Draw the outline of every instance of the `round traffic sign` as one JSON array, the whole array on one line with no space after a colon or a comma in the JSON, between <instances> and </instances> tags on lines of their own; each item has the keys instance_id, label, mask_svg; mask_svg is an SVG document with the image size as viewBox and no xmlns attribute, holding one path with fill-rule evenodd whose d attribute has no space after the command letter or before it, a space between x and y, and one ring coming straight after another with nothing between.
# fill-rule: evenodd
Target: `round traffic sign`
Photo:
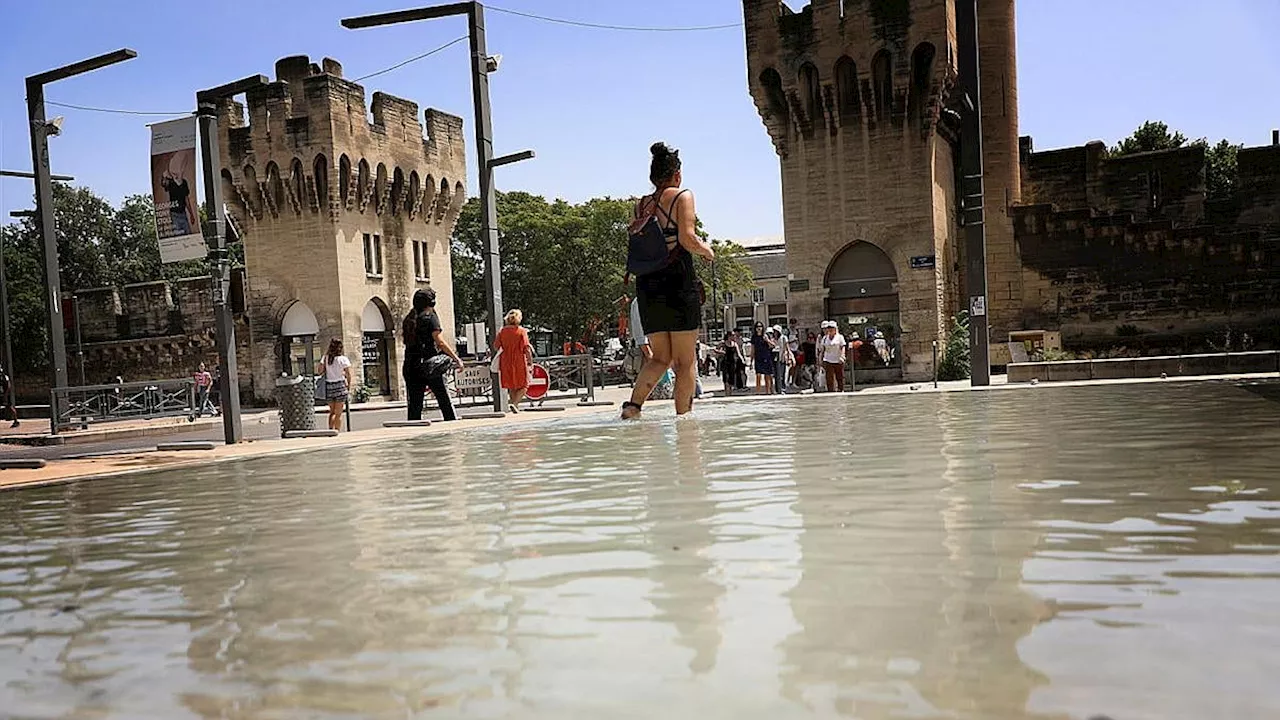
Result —
<instances>
[{"instance_id":1,"label":"round traffic sign","mask_svg":"<svg viewBox=\"0 0 1280 720\"><path fill-rule=\"evenodd\" d=\"M532 367L532 377L527 392L527 397L532 400L539 400L546 396L550 384L548 371L540 365L534 364Z\"/></svg>"}]
</instances>

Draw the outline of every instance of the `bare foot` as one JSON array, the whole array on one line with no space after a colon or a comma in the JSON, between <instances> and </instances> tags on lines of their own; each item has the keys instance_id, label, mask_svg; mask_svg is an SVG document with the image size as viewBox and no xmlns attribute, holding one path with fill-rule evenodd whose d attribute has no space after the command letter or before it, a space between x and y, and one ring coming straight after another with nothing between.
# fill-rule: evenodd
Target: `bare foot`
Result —
<instances>
[{"instance_id":1,"label":"bare foot","mask_svg":"<svg viewBox=\"0 0 1280 720\"><path fill-rule=\"evenodd\" d=\"M626 420L634 419L640 416L642 411L641 406L631 402L625 402L622 408L621 419Z\"/></svg>"}]
</instances>

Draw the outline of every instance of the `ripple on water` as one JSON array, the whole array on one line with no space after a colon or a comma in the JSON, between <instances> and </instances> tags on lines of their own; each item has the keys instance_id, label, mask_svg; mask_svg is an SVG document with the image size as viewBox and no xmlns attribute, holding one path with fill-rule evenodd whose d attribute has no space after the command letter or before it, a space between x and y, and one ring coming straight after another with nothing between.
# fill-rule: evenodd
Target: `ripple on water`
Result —
<instances>
[{"instance_id":1,"label":"ripple on water","mask_svg":"<svg viewBox=\"0 0 1280 720\"><path fill-rule=\"evenodd\" d=\"M0 708L19 717L677 717L946 717L969 720L1081 717L1220 717L1225 696L1233 717L1277 717L1280 628L1271 599L1280 595L1280 505L1266 494L1280 464L1280 406L1226 384L1037 389L1037 404L1018 392L850 396L700 405L693 418L674 422L669 406L656 405L636 424L598 417L564 417L516 428L480 428L409 441L0 495Z\"/></svg>"}]
</instances>

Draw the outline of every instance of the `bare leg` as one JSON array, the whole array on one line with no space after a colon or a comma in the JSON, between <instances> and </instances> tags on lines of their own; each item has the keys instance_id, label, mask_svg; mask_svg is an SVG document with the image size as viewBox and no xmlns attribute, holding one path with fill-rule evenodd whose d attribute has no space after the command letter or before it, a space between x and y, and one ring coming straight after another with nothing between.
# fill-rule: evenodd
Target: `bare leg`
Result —
<instances>
[{"instance_id":1,"label":"bare leg","mask_svg":"<svg viewBox=\"0 0 1280 720\"><path fill-rule=\"evenodd\" d=\"M771 375L764 375L765 394L770 395L774 393L774 377Z\"/></svg>"},{"instance_id":2,"label":"bare leg","mask_svg":"<svg viewBox=\"0 0 1280 720\"><path fill-rule=\"evenodd\" d=\"M670 333L671 343L671 358L675 376L674 397L677 415L687 414L692 408L696 391L697 375L696 346L698 335L697 331Z\"/></svg>"},{"instance_id":3,"label":"bare leg","mask_svg":"<svg viewBox=\"0 0 1280 720\"><path fill-rule=\"evenodd\" d=\"M334 401L329 403L329 410L328 427L332 430L341 430L341 419L343 407L343 403L339 401Z\"/></svg>"},{"instance_id":4,"label":"bare leg","mask_svg":"<svg viewBox=\"0 0 1280 720\"><path fill-rule=\"evenodd\" d=\"M649 343L652 354L642 367L636 379L630 402L635 405L643 405L661 377L671 365L672 351L672 333L656 333L648 336ZM639 414L639 410L631 407L625 407L623 413L624 419L632 418Z\"/></svg>"}]
</instances>

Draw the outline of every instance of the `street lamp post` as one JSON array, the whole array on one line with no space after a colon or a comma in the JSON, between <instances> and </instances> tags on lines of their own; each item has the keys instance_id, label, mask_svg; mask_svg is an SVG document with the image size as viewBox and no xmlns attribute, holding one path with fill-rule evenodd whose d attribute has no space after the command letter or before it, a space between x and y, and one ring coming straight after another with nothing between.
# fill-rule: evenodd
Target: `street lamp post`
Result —
<instances>
[{"instance_id":1,"label":"street lamp post","mask_svg":"<svg viewBox=\"0 0 1280 720\"><path fill-rule=\"evenodd\" d=\"M468 17L478 166L480 213L488 321L490 332L496 333L501 326L503 314L500 251L497 221L496 192L493 181L494 167L531 158L534 152L527 151L494 159L493 154L492 126L488 74L497 70L497 60L487 54L484 7L480 2L467 1L345 19L340 23L350 30L463 15ZM495 412L505 413L507 409L506 396L498 390L498 374L492 374Z\"/></svg>"},{"instance_id":2,"label":"street lamp post","mask_svg":"<svg viewBox=\"0 0 1280 720\"><path fill-rule=\"evenodd\" d=\"M60 133L60 124L47 122L45 113L44 92L45 85L131 59L138 55L135 51L126 48L27 77L25 81L34 178L36 187L36 206L43 243L52 387L56 390L67 386L67 366L61 297L60 270L48 145L48 137ZM55 405L51 410L51 430L56 433L58 409ZM53 395L56 406L56 391Z\"/></svg>"},{"instance_id":3,"label":"street lamp post","mask_svg":"<svg viewBox=\"0 0 1280 720\"><path fill-rule=\"evenodd\" d=\"M18 421L16 414L16 389L14 380L16 375L13 359L12 346L11 322L8 299L7 273L3 233L0 233L0 334L4 336L3 351L3 366L10 378L7 398L9 407L15 408L14 426ZM34 173L0 170L0 177L21 177L34 179ZM29 217L33 218L37 217L35 210L24 210L20 211L11 211L10 216L17 218ZM62 175L51 175L52 180L65 181L73 181L74 177Z\"/></svg>"},{"instance_id":4,"label":"street lamp post","mask_svg":"<svg viewBox=\"0 0 1280 720\"><path fill-rule=\"evenodd\" d=\"M980 68L977 17L977 0L961 0L957 3L956 18L959 52L959 73L964 102L961 135L962 207L965 232L966 269L964 281L969 303L971 367L971 386L985 386L990 384L989 340L984 211L984 176L980 82Z\"/></svg>"},{"instance_id":5,"label":"street lamp post","mask_svg":"<svg viewBox=\"0 0 1280 720\"><path fill-rule=\"evenodd\" d=\"M268 84L268 78L259 74L211 89L197 92L197 118L202 157L206 220L203 231L207 246L213 290L216 342L222 381L219 388L225 445L238 444L243 438L240 404L235 329L231 305L229 301L231 271L226 232L227 223L226 210L221 197L220 157L217 123L217 106L219 101Z\"/></svg>"}]
</instances>

